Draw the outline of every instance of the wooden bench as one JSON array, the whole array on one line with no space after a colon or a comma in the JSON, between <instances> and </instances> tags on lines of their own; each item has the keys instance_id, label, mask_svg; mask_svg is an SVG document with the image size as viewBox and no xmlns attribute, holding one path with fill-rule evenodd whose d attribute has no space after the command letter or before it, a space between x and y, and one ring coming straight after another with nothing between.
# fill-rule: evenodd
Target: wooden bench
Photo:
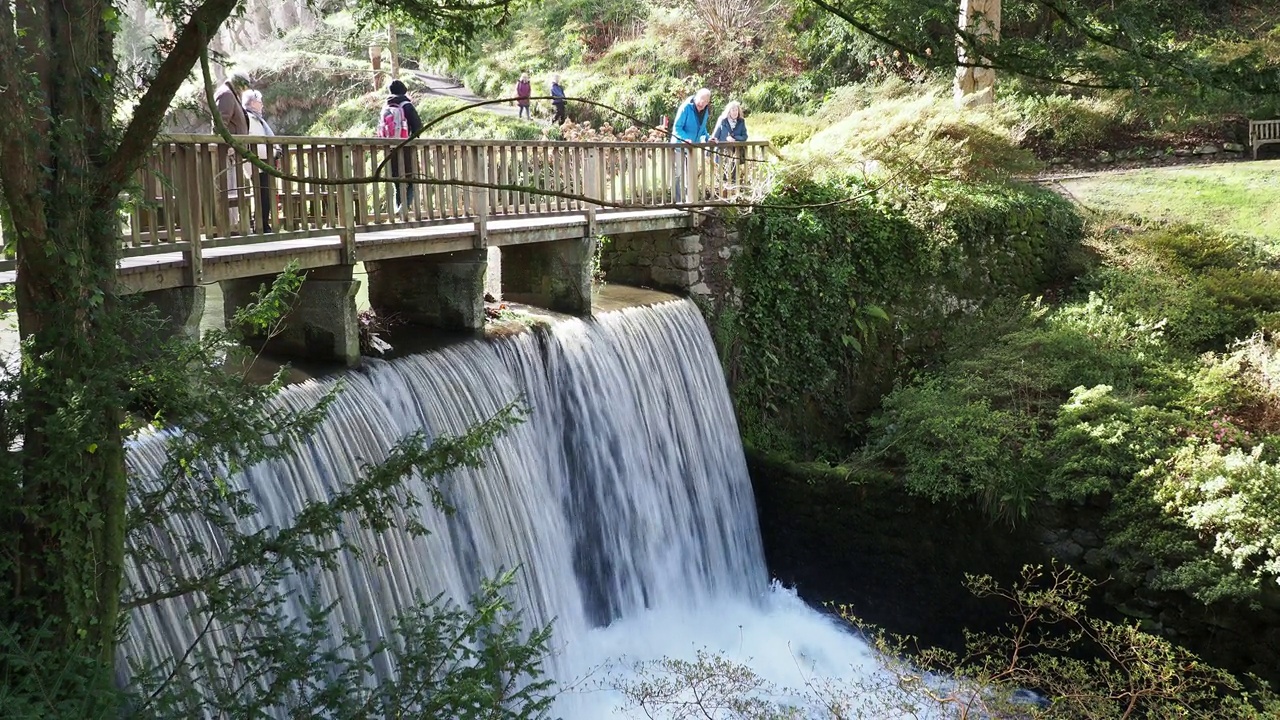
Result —
<instances>
[{"instance_id":1,"label":"wooden bench","mask_svg":"<svg viewBox=\"0 0 1280 720\"><path fill-rule=\"evenodd\" d=\"M1249 141L1255 161L1261 146L1268 144L1280 144L1280 119L1275 120L1249 121Z\"/></svg>"}]
</instances>

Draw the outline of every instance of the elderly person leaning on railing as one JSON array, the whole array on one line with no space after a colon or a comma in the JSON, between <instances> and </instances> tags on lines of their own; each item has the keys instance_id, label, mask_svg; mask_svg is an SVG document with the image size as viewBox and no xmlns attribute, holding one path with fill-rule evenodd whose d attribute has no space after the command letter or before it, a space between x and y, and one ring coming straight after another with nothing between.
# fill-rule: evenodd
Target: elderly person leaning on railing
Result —
<instances>
[{"instance_id":1,"label":"elderly person leaning on railing","mask_svg":"<svg viewBox=\"0 0 1280 720\"><path fill-rule=\"evenodd\" d=\"M271 219L275 214L275 204L272 195L269 175L263 170L253 167L246 161L246 171L251 179L257 177L257 213L259 229L265 233L272 232ZM274 131L263 115L264 107L262 94L259 90L249 89L242 94L242 103L248 117L249 130L248 134L252 136L275 136ZM273 162L276 156L270 145L259 143L248 148L264 161Z\"/></svg>"}]
</instances>

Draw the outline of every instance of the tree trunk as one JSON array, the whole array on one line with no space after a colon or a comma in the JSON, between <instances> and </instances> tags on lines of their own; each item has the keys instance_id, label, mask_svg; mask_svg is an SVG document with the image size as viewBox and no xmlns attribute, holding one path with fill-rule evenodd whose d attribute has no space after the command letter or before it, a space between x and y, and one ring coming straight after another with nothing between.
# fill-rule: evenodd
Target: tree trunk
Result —
<instances>
[{"instance_id":1,"label":"tree trunk","mask_svg":"<svg viewBox=\"0 0 1280 720\"><path fill-rule=\"evenodd\" d=\"M17 250L16 301L23 343L19 398L0 398L0 428L12 448L19 433L21 450L0 460L0 547L10 548L0 559L0 627L14 631L24 653L35 653L35 664L17 664L0 655L0 670L8 689L38 690L41 707L57 707L68 693L87 703L86 688L71 677L33 677L33 672L74 671L71 660L88 661L95 681L111 683L120 616L127 491L123 425L133 351L121 338L125 318L115 297L115 268L119 253L119 194L152 146L165 112L204 46L235 7L237 0L206 0L192 10L121 136L111 127L116 102L111 3L106 0L19 0L0 3L0 79L23 91L6 93L6 113L0 113L0 194L13 231L5 237ZM43 650L68 663L53 669Z\"/></svg>"},{"instance_id":2,"label":"tree trunk","mask_svg":"<svg viewBox=\"0 0 1280 720\"><path fill-rule=\"evenodd\" d=\"M960 33L957 38L957 56L958 62L954 86L956 102L970 106L990 104L994 101L995 71L986 63L986 59L973 47L975 43L991 43L999 41L1001 17L1001 0L961 0L959 20Z\"/></svg>"},{"instance_id":3,"label":"tree trunk","mask_svg":"<svg viewBox=\"0 0 1280 720\"><path fill-rule=\"evenodd\" d=\"M400 54L398 46L397 33L396 27L394 23L389 23L388 28L388 45L387 49L390 56L390 71L392 79L400 79Z\"/></svg>"},{"instance_id":4,"label":"tree trunk","mask_svg":"<svg viewBox=\"0 0 1280 720\"><path fill-rule=\"evenodd\" d=\"M17 2L12 24L25 47L18 63L49 107L29 129L20 157L6 158L2 168L5 199L11 213L18 260L16 290L20 334L28 344L21 374L23 404L21 476L3 479L19 486L3 488L5 507L4 528L17 547L16 556L2 572L7 598L0 617L25 629L47 625L55 630L45 646L51 649L74 649L109 668L114 652L122 577L126 480L121 433L120 391L127 369L121 366L113 299L114 268L119 249L115 194L104 199L96 190L98 164L108 155L114 98L110 77L114 73L113 34L104 24L105 10L100 0L59 0L41 3Z\"/></svg>"},{"instance_id":5,"label":"tree trunk","mask_svg":"<svg viewBox=\"0 0 1280 720\"><path fill-rule=\"evenodd\" d=\"M277 7L278 12L279 26L282 30L287 31L292 30L300 25L300 18L298 6L295 0L282 0Z\"/></svg>"},{"instance_id":6,"label":"tree trunk","mask_svg":"<svg viewBox=\"0 0 1280 720\"><path fill-rule=\"evenodd\" d=\"M271 8L267 0L255 0L253 7L253 14L255 22L255 33L258 40L262 41L271 39L275 33L275 29L272 22L271 12Z\"/></svg>"}]
</instances>

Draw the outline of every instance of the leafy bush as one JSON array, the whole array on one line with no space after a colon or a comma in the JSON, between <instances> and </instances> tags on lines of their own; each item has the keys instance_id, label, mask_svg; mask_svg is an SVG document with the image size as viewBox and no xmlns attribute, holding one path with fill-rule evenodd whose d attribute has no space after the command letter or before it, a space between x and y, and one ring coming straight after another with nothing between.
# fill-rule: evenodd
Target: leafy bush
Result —
<instances>
[{"instance_id":1,"label":"leafy bush","mask_svg":"<svg viewBox=\"0 0 1280 720\"><path fill-rule=\"evenodd\" d=\"M1100 149L1111 146L1117 135L1126 135L1135 131L1139 123L1125 107L1123 102L1113 98L1078 97L1060 94L1036 95L1009 98L1001 102L1021 118L1021 129L1028 144L1052 154L1074 151Z\"/></svg>"},{"instance_id":2,"label":"leafy bush","mask_svg":"<svg viewBox=\"0 0 1280 720\"><path fill-rule=\"evenodd\" d=\"M748 116L749 138L768 140L777 148L784 148L793 144L806 142L819 128L820 124L811 117L782 113L773 113L751 112ZM748 112L752 107L748 106Z\"/></svg>"},{"instance_id":3,"label":"leafy bush","mask_svg":"<svg viewBox=\"0 0 1280 720\"><path fill-rule=\"evenodd\" d=\"M721 319L731 337L728 359L743 431L749 443L767 451L838 457L866 410L875 403L893 377L881 364L890 352L915 352L951 321L958 301L981 304L1005 291L1020 294L1069 266L1062 259L1078 240L1079 222L1069 205L1049 192L1025 187L933 187L914 194L873 192L859 181L847 177L819 182L801 179L786 181L743 223L743 252L733 263L732 274L743 295L741 305ZM874 315L882 307L892 318L891 326ZM1064 398L1070 384L1059 391Z\"/></svg>"},{"instance_id":4,"label":"leafy bush","mask_svg":"<svg viewBox=\"0 0 1280 720\"><path fill-rule=\"evenodd\" d=\"M1172 457L1171 462L1152 469L1159 483L1159 499L1165 503L1166 510L1176 515L1190 528L1213 539L1213 551L1228 561L1233 569L1246 576L1271 578L1280 577L1280 473L1280 466L1262 459L1262 447L1246 452L1238 448L1225 449L1215 442L1204 442L1183 448Z\"/></svg>"},{"instance_id":5,"label":"leafy bush","mask_svg":"<svg viewBox=\"0 0 1280 720\"><path fill-rule=\"evenodd\" d=\"M877 101L855 110L810 138L805 158L816 165L840 172L851 164L877 170L890 179L904 185L922 185L937 177L971 181L1002 180L1019 173L1031 172L1038 167L1034 158L1017 144L1019 139L1014 130L1016 118L997 107L960 110L940 87L917 87L910 95Z\"/></svg>"},{"instance_id":6,"label":"leafy bush","mask_svg":"<svg viewBox=\"0 0 1280 720\"><path fill-rule=\"evenodd\" d=\"M1280 274L1266 266L1267 260L1252 241L1208 231L1192 225L1165 226L1136 235L1134 240L1113 245L1116 265L1098 270L1090 279L1089 286L1102 292L1127 312L1154 320L1167 320L1169 336L1174 345L1184 350L1198 352L1220 347L1256 332L1280 306Z\"/></svg>"}]
</instances>

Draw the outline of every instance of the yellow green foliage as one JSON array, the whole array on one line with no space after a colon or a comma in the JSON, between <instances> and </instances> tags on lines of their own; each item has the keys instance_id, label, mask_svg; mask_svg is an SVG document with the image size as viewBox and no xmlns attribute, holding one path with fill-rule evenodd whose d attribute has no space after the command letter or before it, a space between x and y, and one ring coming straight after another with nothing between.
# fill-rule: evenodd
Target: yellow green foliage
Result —
<instances>
[{"instance_id":1,"label":"yellow green foliage","mask_svg":"<svg viewBox=\"0 0 1280 720\"><path fill-rule=\"evenodd\" d=\"M935 177L974 181L992 181L1036 170L1038 164L1029 152L1018 147L1017 117L999 106L987 108L959 108L941 87L895 85L892 92L863 105L852 93L836 94L825 112L819 110L819 116L832 120L829 126L813 135L796 156L816 173L847 172L851 166L904 183L919 184ZM830 117L847 108L842 118Z\"/></svg>"}]
</instances>

